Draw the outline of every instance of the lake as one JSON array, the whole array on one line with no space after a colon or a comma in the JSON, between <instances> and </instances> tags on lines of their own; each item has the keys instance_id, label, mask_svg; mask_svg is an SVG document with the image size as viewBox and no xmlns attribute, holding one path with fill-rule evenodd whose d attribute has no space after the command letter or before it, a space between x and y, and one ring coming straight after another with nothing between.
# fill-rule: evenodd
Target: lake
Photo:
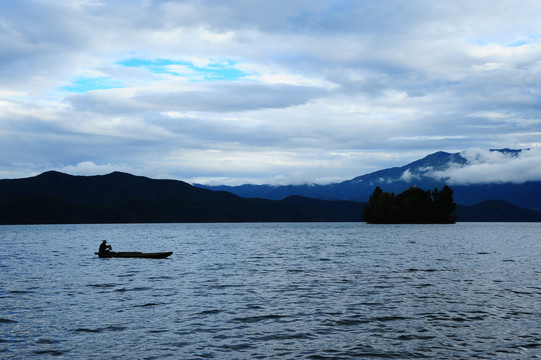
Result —
<instances>
[{"instance_id":1,"label":"lake","mask_svg":"<svg viewBox=\"0 0 541 360\"><path fill-rule=\"evenodd\" d=\"M453 225L370 225L363 223L256 223L252 224L145 224L0 226L0 358L15 359L39 358L132 359L302 359L411 358L446 359L522 359L541 358L541 223L460 223ZM94 253L104 238L118 251L175 251L168 259L100 259Z\"/></svg>"}]
</instances>

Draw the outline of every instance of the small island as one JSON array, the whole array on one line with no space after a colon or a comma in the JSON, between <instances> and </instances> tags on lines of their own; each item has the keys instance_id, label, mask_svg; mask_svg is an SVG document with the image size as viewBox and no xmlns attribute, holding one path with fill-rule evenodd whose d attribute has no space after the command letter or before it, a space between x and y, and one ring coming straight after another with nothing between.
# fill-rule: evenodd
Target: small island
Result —
<instances>
[{"instance_id":1,"label":"small island","mask_svg":"<svg viewBox=\"0 0 541 360\"><path fill-rule=\"evenodd\" d=\"M363 221L373 224L453 224L457 221L454 212L457 204L453 201L453 191L449 186L445 185L440 192L436 187L433 191L428 190L426 191L416 187L412 187L396 196L392 193L385 192L378 186L370 197L369 201L361 217Z\"/></svg>"}]
</instances>

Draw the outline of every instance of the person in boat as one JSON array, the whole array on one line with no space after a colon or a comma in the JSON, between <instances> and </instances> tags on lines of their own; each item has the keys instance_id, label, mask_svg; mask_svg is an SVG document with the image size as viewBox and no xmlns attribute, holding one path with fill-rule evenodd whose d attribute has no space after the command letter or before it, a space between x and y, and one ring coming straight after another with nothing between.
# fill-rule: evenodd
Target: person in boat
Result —
<instances>
[{"instance_id":1,"label":"person in boat","mask_svg":"<svg viewBox=\"0 0 541 360\"><path fill-rule=\"evenodd\" d=\"M99 248L99 252L102 253L108 252L112 250L112 246L107 244L107 241L105 240L103 240Z\"/></svg>"}]
</instances>

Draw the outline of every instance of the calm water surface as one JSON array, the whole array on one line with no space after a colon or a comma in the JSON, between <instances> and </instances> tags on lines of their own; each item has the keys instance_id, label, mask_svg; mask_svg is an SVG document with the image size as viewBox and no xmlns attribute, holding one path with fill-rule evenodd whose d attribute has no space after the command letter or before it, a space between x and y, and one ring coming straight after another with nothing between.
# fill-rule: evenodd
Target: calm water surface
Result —
<instances>
[{"instance_id":1,"label":"calm water surface","mask_svg":"<svg viewBox=\"0 0 541 360\"><path fill-rule=\"evenodd\" d=\"M174 224L0 226L0 358L172 359L353 359L357 358L504 359L528 359L541 357L541 224L463 223L452 225L368 225L363 223L319 224ZM93 254L104 238L118 251L175 251L169 259L100 259Z\"/></svg>"}]
</instances>

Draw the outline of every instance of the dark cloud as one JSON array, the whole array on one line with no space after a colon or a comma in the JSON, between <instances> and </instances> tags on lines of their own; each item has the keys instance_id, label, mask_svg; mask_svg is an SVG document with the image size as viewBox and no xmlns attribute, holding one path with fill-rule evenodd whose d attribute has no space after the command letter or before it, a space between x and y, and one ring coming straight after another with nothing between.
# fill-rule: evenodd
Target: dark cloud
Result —
<instances>
[{"instance_id":1,"label":"dark cloud","mask_svg":"<svg viewBox=\"0 0 541 360\"><path fill-rule=\"evenodd\" d=\"M324 92L319 89L300 86L284 85L277 85L271 86L267 85L245 84L213 84L210 89L206 89L199 91L186 91L174 93L141 95L134 97L133 101L158 105L159 108L180 111L191 111L230 112L249 111L273 108L285 108L304 104L317 96L321 96Z\"/></svg>"},{"instance_id":2,"label":"dark cloud","mask_svg":"<svg viewBox=\"0 0 541 360\"><path fill-rule=\"evenodd\" d=\"M112 114L133 113L143 111L190 111L223 113L262 110L273 108L286 108L304 104L313 99L326 93L322 89L281 84L275 85L264 85L240 83L219 84L205 85L196 90L175 91L167 92L152 92L142 91L133 95L125 95L122 90L116 92L102 91L71 95L66 100L77 111L93 112L105 114Z\"/></svg>"}]
</instances>

